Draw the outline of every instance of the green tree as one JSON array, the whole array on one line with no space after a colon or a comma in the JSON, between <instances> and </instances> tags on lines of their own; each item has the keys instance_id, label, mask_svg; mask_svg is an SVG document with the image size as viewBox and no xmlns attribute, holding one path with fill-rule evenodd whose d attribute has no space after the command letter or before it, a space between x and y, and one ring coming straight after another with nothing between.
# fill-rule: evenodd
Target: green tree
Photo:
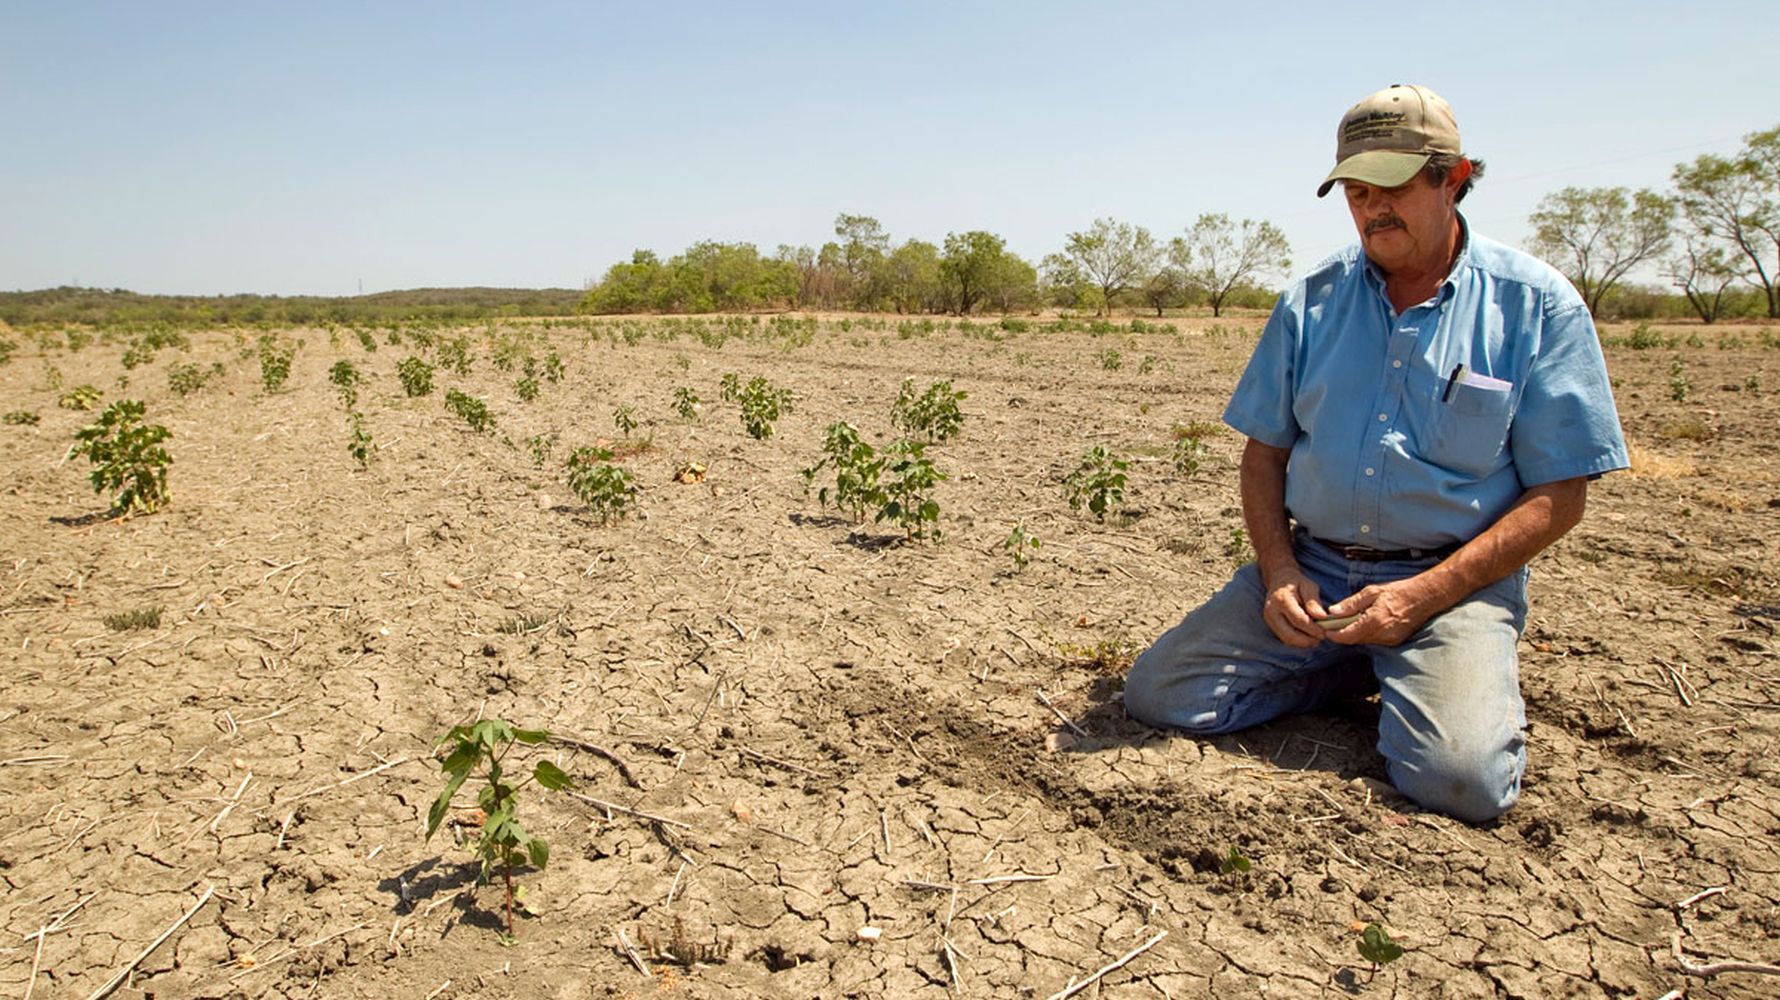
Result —
<instances>
[{"instance_id":1,"label":"green tree","mask_svg":"<svg viewBox=\"0 0 1780 1000\"><path fill-rule=\"evenodd\" d=\"M943 311L944 306L944 286L941 275L940 249L932 243L911 239L898 246L885 263L887 293L896 311L900 313Z\"/></svg>"},{"instance_id":2,"label":"green tree","mask_svg":"<svg viewBox=\"0 0 1780 1000\"><path fill-rule=\"evenodd\" d=\"M1633 193L1622 187L1585 189L1571 186L1543 198L1529 218L1533 233L1529 249L1550 261L1572 281L1584 299L1591 313L1599 316L1600 305L1610 291L1634 268L1661 255L1668 248L1674 205L1668 198L1647 189Z\"/></svg>"},{"instance_id":3,"label":"green tree","mask_svg":"<svg viewBox=\"0 0 1780 1000\"><path fill-rule=\"evenodd\" d=\"M1691 164L1679 164L1672 173L1682 213L1693 229L1732 248L1746 263L1742 274L1765 293L1769 318L1780 318L1780 126L1746 136L1744 147L1734 158L1703 154Z\"/></svg>"},{"instance_id":4,"label":"green tree","mask_svg":"<svg viewBox=\"0 0 1780 1000\"><path fill-rule=\"evenodd\" d=\"M1177 266L1167 265L1152 272L1143 282L1141 292L1144 301L1154 309L1157 316L1162 316L1164 308L1183 302L1190 288L1185 275Z\"/></svg>"},{"instance_id":5,"label":"green tree","mask_svg":"<svg viewBox=\"0 0 1780 1000\"><path fill-rule=\"evenodd\" d=\"M1101 290L1102 312L1110 308L1115 298L1121 291L1138 285L1155 270L1162 253L1147 229L1104 218L1095 220L1087 231L1067 234L1064 252L1077 266L1082 274Z\"/></svg>"},{"instance_id":6,"label":"green tree","mask_svg":"<svg viewBox=\"0 0 1780 1000\"><path fill-rule=\"evenodd\" d=\"M1183 236L1170 241L1169 262L1181 271L1189 287L1203 294L1217 316L1233 291L1246 282L1258 281L1290 269L1289 243L1283 233L1270 222L1244 219L1237 226L1223 213L1207 213L1200 216Z\"/></svg>"},{"instance_id":7,"label":"green tree","mask_svg":"<svg viewBox=\"0 0 1780 1000\"><path fill-rule=\"evenodd\" d=\"M878 307L886 297L884 264L889 250L890 238L876 219L868 216L839 213L835 219L834 231L837 238L841 266L847 277L847 302L855 308L869 310Z\"/></svg>"},{"instance_id":8,"label":"green tree","mask_svg":"<svg viewBox=\"0 0 1780 1000\"><path fill-rule=\"evenodd\" d=\"M949 233L945 239L940 268L950 306L960 316L969 314L984 297L988 288L996 279L996 272L1002 265L1005 243L1002 238L986 231L977 230L960 233Z\"/></svg>"},{"instance_id":9,"label":"green tree","mask_svg":"<svg viewBox=\"0 0 1780 1000\"><path fill-rule=\"evenodd\" d=\"M656 296L656 289L662 278L662 265L655 252L639 249L634 252L631 261L613 265L600 282L589 290L582 300L581 311L598 314L625 313L637 312L651 308Z\"/></svg>"}]
</instances>

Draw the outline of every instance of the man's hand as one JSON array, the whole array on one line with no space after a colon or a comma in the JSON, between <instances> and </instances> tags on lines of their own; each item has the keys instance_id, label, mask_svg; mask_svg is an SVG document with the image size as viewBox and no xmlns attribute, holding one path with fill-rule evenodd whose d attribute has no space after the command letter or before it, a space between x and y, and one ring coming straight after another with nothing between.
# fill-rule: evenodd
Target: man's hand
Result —
<instances>
[{"instance_id":1,"label":"man's hand","mask_svg":"<svg viewBox=\"0 0 1780 1000\"><path fill-rule=\"evenodd\" d=\"M1288 567L1282 567L1264 575L1267 594L1262 611L1263 620L1280 641L1295 648L1313 648L1325 638L1325 631L1314 623L1313 617L1324 617L1327 613L1320 600L1318 586L1294 563Z\"/></svg>"},{"instance_id":2,"label":"man's hand","mask_svg":"<svg viewBox=\"0 0 1780 1000\"><path fill-rule=\"evenodd\" d=\"M1438 609L1429 604L1422 587L1414 577L1388 583L1370 585L1327 608L1328 616L1336 617L1358 614L1359 618L1341 628L1325 630L1318 626L1318 631L1332 642L1350 645L1370 644L1396 646L1411 637Z\"/></svg>"}]
</instances>

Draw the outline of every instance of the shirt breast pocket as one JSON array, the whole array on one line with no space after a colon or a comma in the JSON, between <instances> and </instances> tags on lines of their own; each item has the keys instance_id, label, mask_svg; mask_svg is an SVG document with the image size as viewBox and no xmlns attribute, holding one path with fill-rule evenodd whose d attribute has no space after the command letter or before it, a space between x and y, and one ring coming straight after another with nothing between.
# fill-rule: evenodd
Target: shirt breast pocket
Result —
<instances>
[{"instance_id":1,"label":"shirt breast pocket","mask_svg":"<svg viewBox=\"0 0 1780 1000\"><path fill-rule=\"evenodd\" d=\"M1513 411L1514 384L1496 379L1471 376L1452 383L1449 393L1441 386L1446 398L1435 397L1429 409L1430 415L1422 437L1425 459L1440 466L1475 477L1482 477L1493 472L1506 462L1504 451Z\"/></svg>"}]
</instances>

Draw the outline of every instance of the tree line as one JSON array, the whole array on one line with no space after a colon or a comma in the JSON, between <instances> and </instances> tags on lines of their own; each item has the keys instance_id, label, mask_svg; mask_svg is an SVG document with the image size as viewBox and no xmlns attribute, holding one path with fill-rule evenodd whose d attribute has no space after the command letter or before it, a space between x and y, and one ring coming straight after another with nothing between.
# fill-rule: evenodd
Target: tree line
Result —
<instances>
[{"instance_id":1,"label":"tree line","mask_svg":"<svg viewBox=\"0 0 1780 1000\"><path fill-rule=\"evenodd\" d=\"M575 314L584 293L574 289L432 288L383 292L351 297L279 296L244 294L209 296L151 295L124 290L66 286L32 291L0 292L0 320L13 325L54 324L165 324L185 329L225 325L277 327L335 324L368 324L406 321L465 322L517 316L563 316Z\"/></svg>"},{"instance_id":2,"label":"tree line","mask_svg":"<svg viewBox=\"0 0 1780 1000\"><path fill-rule=\"evenodd\" d=\"M1528 220L1533 233L1528 248L1558 267L1574 283L1596 317L1614 310L1616 293L1623 291L1627 277L1639 268L1654 265L1702 322L1711 323L1727 316L1764 310L1768 318L1780 318L1780 126L1746 135L1741 149L1731 157L1708 154L1675 166L1671 175L1673 190L1567 187L1544 198Z\"/></svg>"},{"instance_id":3,"label":"tree line","mask_svg":"<svg viewBox=\"0 0 1780 1000\"><path fill-rule=\"evenodd\" d=\"M834 220L834 238L818 247L781 245L769 256L748 242L701 241L665 261L652 250L637 250L629 260L612 265L588 290L581 307L589 313L690 313L780 308L967 314L977 311L1015 312L1049 306L1100 314L1120 305L1162 310L1192 304L1207 304L1216 316L1229 305L1269 306L1272 296L1267 283L1290 269L1289 243L1270 221L1234 220L1223 214L1203 214L1182 234L1163 241L1143 227L1102 218L1065 238L1063 249L1034 264L1007 249L1004 238L984 230L949 233L941 244L911 238L896 244L875 217L842 213Z\"/></svg>"}]
</instances>

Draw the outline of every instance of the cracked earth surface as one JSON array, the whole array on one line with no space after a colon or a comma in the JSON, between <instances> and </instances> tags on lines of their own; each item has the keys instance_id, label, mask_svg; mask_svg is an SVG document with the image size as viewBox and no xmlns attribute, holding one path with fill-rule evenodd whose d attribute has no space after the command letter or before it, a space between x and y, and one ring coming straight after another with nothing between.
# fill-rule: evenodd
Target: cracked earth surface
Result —
<instances>
[{"instance_id":1,"label":"cracked earth surface","mask_svg":"<svg viewBox=\"0 0 1780 1000\"><path fill-rule=\"evenodd\" d=\"M1688 974L1673 951L1680 930L1687 963L1780 961L1776 538L1780 531L1780 351L1750 343L1681 349L1695 392L1671 399L1669 350L1608 350L1627 432L1664 465L1595 483L1587 521L1537 561L1523 659L1532 755L1523 802L1500 822L1476 828L1416 810L1382 787L1369 705L1199 741L1131 723L1119 705L1119 657L1175 622L1232 572L1237 439L1224 431L1191 478L1169 464L1172 425L1215 419L1253 343L1254 319L1120 333L914 336L825 321L811 344L619 337L620 324L528 329L567 361L568 378L523 404L480 340L473 373L439 380L487 397L500 425L477 436L431 398L404 399L393 368L411 349L305 332L289 390L267 397L227 332L195 335L190 359L229 370L184 400L164 389L177 350L131 373L135 395L173 432L172 506L152 516L104 521L66 444L92 416L58 409L46 372L110 388L122 371L118 345L23 350L0 370L0 395L44 419L0 433L0 645L9 651L0 710L0 991L85 998L131 967L115 995L148 997L1049 996L1153 941L1082 996L1771 997L1780 980L1751 973ZM524 874L531 908L513 948L498 943L498 889L479 886L458 824L423 842L424 815L439 786L432 743L446 727L500 715L568 738L545 748L588 798L532 798L527 826L553 843L550 868ZM968 393L963 436L931 450L943 470L941 544L894 545L819 508L798 477L837 418L878 439L903 376L951 379ZM627 460L642 484L639 518L597 527L523 442L555 433L560 454L604 435L616 404L634 404L654 447ZM1058 480L1093 443L1134 458L1123 514L1102 525L1068 510ZM750 440L715 390L729 372L766 375L797 397L769 440ZM345 356L371 376L359 403L382 450L368 472L353 467L327 366ZM1375 974L1356 952L1356 925L1387 924L1408 953ZM149 605L164 609L158 629L112 632L103 617ZM1001 548L1016 522L1044 541L1021 571ZM678 421L668 403L679 384L707 398L701 421ZM709 466L703 483L671 481L686 459ZM615 947L621 930L645 960L647 978ZM1223 872L1233 848L1251 868Z\"/></svg>"}]
</instances>

